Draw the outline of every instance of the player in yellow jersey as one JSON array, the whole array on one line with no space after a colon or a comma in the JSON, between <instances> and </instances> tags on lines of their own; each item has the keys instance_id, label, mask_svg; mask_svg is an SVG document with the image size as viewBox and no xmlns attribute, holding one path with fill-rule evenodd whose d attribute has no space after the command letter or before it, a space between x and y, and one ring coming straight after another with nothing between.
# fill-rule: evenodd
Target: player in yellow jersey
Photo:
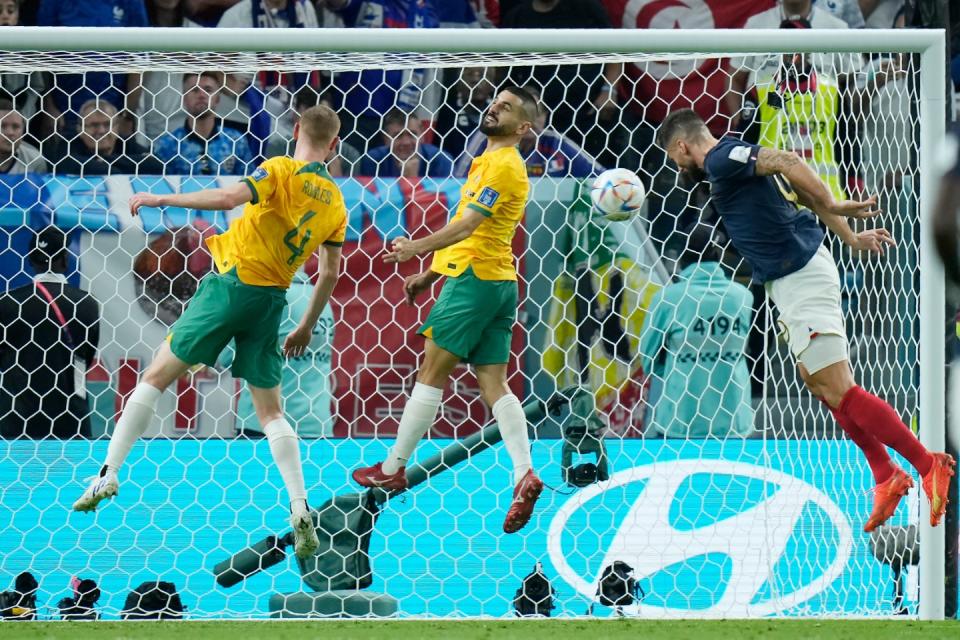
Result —
<instances>
[{"instance_id":1,"label":"player in yellow jersey","mask_svg":"<svg viewBox=\"0 0 960 640\"><path fill-rule=\"evenodd\" d=\"M112 436L103 468L72 507L78 511L94 511L100 501L118 494L118 472L136 440L144 433L155 412L155 405L162 391L199 362L213 367L221 350L233 339L236 351L231 370L234 376L247 380L256 412L289 494L296 555L307 558L319 545L308 511L297 437L283 415L280 391L283 356L300 356L310 341L314 325L328 301L338 276L347 217L342 195L323 164L338 142L339 116L326 106L307 109L293 130L296 143L294 158L276 157L267 160L248 177L233 186L172 195L136 194L129 203L135 217L141 208L173 206L209 210L229 210L245 203L243 214L223 233L207 240L216 270L207 275L128 399ZM286 337L281 354L277 333L286 303L285 292L298 268L319 249L320 274L307 310L296 329Z\"/></svg>"},{"instance_id":2,"label":"player in yellow jersey","mask_svg":"<svg viewBox=\"0 0 960 640\"><path fill-rule=\"evenodd\" d=\"M526 525L543 485L532 469L525 416L520 403L507 386L507 367L518 302L517 276L511 242L523 216L530 188L524 164L516 145L536 120L538 105L529 92L511 87L500 92L481 121L480 131L488 137L486 151L472 162L454 219L440 231L418 240L398 238L384 259L395 264L434 251L431 269L406 279L405 292L409 304L443 275L448 279L419 333L426 338L423 361L401 418L395 443L385 462L355 470L352 477L361 485L401 491L407 487L405 466L416 445L435 420L443 390L454 367L461 361L473 364L483 400L491 407L514 467L514 497L503 527L510 534Z\"/></svg>"}]
</instances>

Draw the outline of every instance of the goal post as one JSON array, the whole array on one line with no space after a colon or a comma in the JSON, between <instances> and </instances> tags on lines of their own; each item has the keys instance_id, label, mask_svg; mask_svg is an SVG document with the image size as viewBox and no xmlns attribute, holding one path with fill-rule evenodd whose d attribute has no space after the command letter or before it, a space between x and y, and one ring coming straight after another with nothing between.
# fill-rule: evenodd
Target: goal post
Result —
<instances>
[{"instance_id":1,"label":"goal post","mask_svg":"<svg viewBox=\"0 0 960 640\"><path fill-rule=\"evenodd\" d=\"M936 153L944 134L946 116L945 71L946 49L943 31L933 31L930 44L921 52L920 165L921 260L920 311L921 322L920 345L920 422L933 428L920 428L921 441L929 450L943 450L946 444L945 397L945 338L940 317L946 305L944 272L933 243L932 223L940 173L935 164ZM922 587L930 596L921 598L920 619L942 619L944 615L944 592L939 586L944 577L944 529L929 529L929 505L921 500L921 524L927 527L923 532L926 558L921 558Z\"/></svg>"},{"instance_id":2,"label":"goal post","mask_svg":"<svg viewBox=\"0 0 960 640\"><path fill-rule=\"evenodd\" d=\"M533 175L526 219L515 240L521 284L521 312L514 336L510 386L526 402L548 404L562 387L585 386L594 397L594 411L536 411L532 459L549 485L563 485L578 443L611 467L609 480L549 493L527 531L509 538L499 530L510 488L508 459L498 447L463 459L363 520L372 569L362 584L397 599L401 616L449 617L510 615L514 592L536 562L563 592L555 615L580 616L593 601L603 569L619 559L629 562L648 595L627 611L643 617L878 616L891 614L888 566L908 564L901 549L892 563L869 556L877 541L860 532L870 504L861 494L872 478L860 453L798 384L785 346L777 346L769 302L750 314L751 332L763 340L747 353L753 435L679 435L652 430L657 403L669 400L662 379L640 367L641 336L661 293L677 275L687 234L680 219L708 217L709 195L643 162L634 167L651 194L645 214L627 223L602 223L591 215L586 192L595 169L577 176L550 161L572 166L574 158L536 150L544 175ZM686 61L695 76L706 60L717 61L709 73L727 77L740 70L728 62L752 56L906 54L902 87L889 92L911 116L889 115L900 135L858 117L856 146L879 142L884 154L861 153L892 211L879 219L904 233L903 248L888 262L864 262L827 241L841 265L845 307L854 335L856 377L873 382L931 451L945 449L945 279L930 232L946 118L945 35L941 30L698 30L133 29L10 27L0 43L0 79L15 74L107 71L113 73L338 73L430 70L424 81L442 103L468 68L492 69L499 82L516 67L624 65L625 87L677 79L652 68ZM123 491L90 521L51 512L66 510L106 450L105 439L0 442L0 482L14 487L0 505L14 514L0 541L17 552L0 564L0 581L30 567L60 579L72 575L102 579L107 617L119 616L124 595L144 580L171 576L199 617L262 617L271 594L303 589L295 562L219 588L211 571L242 549L259 544L279 563L276 546L285 534L282 486L263 443L244 437L242 388L222 365L179 382L121 476ZM123 208L134 191L231 185L238 176L126 172L75 177L54 169L27 177L33 192L9 176L0 180L9 201L0 203L7 250L21 256L21 268L1 274L8 285L30 281L24 236L46 219L75 233L80 285L101 300L103 324L98 360L87 374L88 400L106 435L141 369L209 265L201 241L241 212L149 211L136 223ZM351 497L350 470L377 461L387 451L415 371L420 346L414 333L426 306L410 310L395 293L408 271L385 270L378 256L390 238L436 230L459 199L464 175L426 175L415 180L363 175L358 170L336 179L351 210L344 270L323 335L327 368L299 374L294 389L314 376L329 377L324 432L304 437L302 448L312 503ZM923 493L911 493L894 519L898 527L919 529L919 596L904 609L924 620L944 618L944 527L931 528ZM456 370L435 429L414 455L422 461L460 437L478 433L490 417L466 368ZM654 143L644 108L623 94L616 122L641 160ZM278 123L294 109L292 97L267 128L278 149L290 142ZM417 105L438 148L445 142L431 127L437 108ZM742 285L747 280L729 249L720 260ZM589 157L575 127L555 132ZM871 72L858 68L848 82L869 84ZM575 115L590 105L584 100L570 106ZM604 334L613 317L617 338ZM205 491L182 504L177 496ZM898 173L897 187L883 180Z\"/></svg>"}]
</instances>

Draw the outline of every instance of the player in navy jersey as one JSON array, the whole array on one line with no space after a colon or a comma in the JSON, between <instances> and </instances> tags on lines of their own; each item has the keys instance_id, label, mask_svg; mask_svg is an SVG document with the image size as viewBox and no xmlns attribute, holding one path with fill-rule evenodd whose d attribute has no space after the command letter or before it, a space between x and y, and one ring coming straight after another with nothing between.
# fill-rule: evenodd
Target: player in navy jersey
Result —
<instances>
[{"instance_id":1,"label":"player in navy jersey","mask_svg":"<svg viewBox=\"0 0 960 640\"><path fill-rule=\"evenodd\" d=\"M698 115L689 109L670 113L659 129L658 142L681 172L710 183L713 205L722 219L732 243L752 268L754 279L763 283L779 314L779 319L805 385L828 407L840 426L865 454L876 482L873 510L863 529L869 533L893 515L902 496L913 486L912 477L891 460L885 447L894 448L917 469L930 504L930 524L936 527L945 512L949 486L955 463L949 454L928 452L888 403L856 385L850 365L841 306L840 277L832 256L822 244L825 236L818 219L852 249L880 254L895 241L882 227L855 233L845 218L869 218L878 214L875 197L862 201L837 201L828 187L796 153L752 145L736 138L714 138Z\"/></svg>"}]
</instances>

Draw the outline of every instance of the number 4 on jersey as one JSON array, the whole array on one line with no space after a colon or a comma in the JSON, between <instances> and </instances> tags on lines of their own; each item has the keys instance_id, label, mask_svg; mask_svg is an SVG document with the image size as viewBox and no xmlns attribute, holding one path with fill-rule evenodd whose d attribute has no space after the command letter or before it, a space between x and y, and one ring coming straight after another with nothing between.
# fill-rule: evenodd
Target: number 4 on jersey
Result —
<instances>
[{"instance_id":1,"label":"number 4 on jersey","mask_svg":"<svg viewBox=\"0 0 960 640\"><path fill-rule=\"evenodd\" d=\"M303 226L316 215L316 212L311 210L306 212L299 221L297 226L286 233L284 237L284 244L291 250L291 255L287 261L287 265L292 265L303 255L305 247L311 236L311 231L307 230L299 240L299 244L295 244L297 237L300 233Z\"/></svg>"}]
</instances>

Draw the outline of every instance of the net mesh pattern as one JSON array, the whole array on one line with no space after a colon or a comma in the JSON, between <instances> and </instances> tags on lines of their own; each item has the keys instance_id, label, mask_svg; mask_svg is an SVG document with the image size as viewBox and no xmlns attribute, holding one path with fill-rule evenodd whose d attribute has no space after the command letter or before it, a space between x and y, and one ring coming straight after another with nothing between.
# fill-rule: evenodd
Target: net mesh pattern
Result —
<instances>
[{"instance_id":1,"label":"net mesh pattern","mask_svg":"<svg viewBox=\"0 0 960 640\"><path fill-rule=\"evenodd\" d=\"M41 581L40 617L58 617L53 601L70 594L70 576L94 579L102 594L96 606L107 619L174 607L166 581L173 584L189 618L244 618L288 615L511 616L517 591L537 562L556 590L553 616L614 615L597 594L606 567L626 561L645 593L621 609L643 617L880 616L917 606L915 590L894 601L890 565L908 565L919 505L911 492L881 537L860 533L871 505L872 477L863 457L799 380L769 297L729 239L705 185L680 175L655 142L656 125L670 110L693 104L716 136L728 132L805 157L838 198L877 194L884 214L856 228L884 225L898 241L883 257L856 254L829 235L825 245L839 272L835 287L856 380L883 398L908 422L916 415L918 382L918 64L909 55L671 54L115 53L0 51L0 84L14 105L0 101L0 226L4 332L1 455L3 576L31 570ZM231 377L231 348L212 366L197 367L162 394L155 419L120 473L120 495L89 516L69 509L102 462L117 418L143 370L213 265L205 241L243 213L146 208L136 220L127 205L134 192L167 193L233 185L269 156L291 154L297 113L320 100L342 115L341 144L327 163L350 215L340 279L306 354L285 364L282 387L287 417L299 434L310 505L317 509L322 552L305 563L293 558L285 492L243 383ZM403 279L429 267L429 257L389 266L380 259L392 239L438 231L458 204L471 159L481 151L480 116L506 82L538 91L544 112L520 146L532 182L526 216L513 241L521 293L509 367L509 388L528 408L533 466L549 485L526 529L510 536L500 529L514 488L504 445L485 446L492 418L469 366L456 368L435 423L410 465L467 440L470 454L397 497L363 493L350 479L352 469L384 459L414 381L423 342L416 334L440 287L413 306L403 304ZM628 222L608 223L589 204L589 188L599 172L617 166L637 172L649 192L643 212ZM52 225L68 234L67 293L48 277L69 332L35 287L34 234ZM292 330L306 306L317 267L313 260L291 286L282 332ZM588 461L609 467L610 479L578 489L563 483L571 466ZM706 285L690 285L707 268L720 275ZM697 222L712 229L709 242L690 230ZM392 125L381 117L396 107L403 115Z\"/></svg>"}]
</instances>

